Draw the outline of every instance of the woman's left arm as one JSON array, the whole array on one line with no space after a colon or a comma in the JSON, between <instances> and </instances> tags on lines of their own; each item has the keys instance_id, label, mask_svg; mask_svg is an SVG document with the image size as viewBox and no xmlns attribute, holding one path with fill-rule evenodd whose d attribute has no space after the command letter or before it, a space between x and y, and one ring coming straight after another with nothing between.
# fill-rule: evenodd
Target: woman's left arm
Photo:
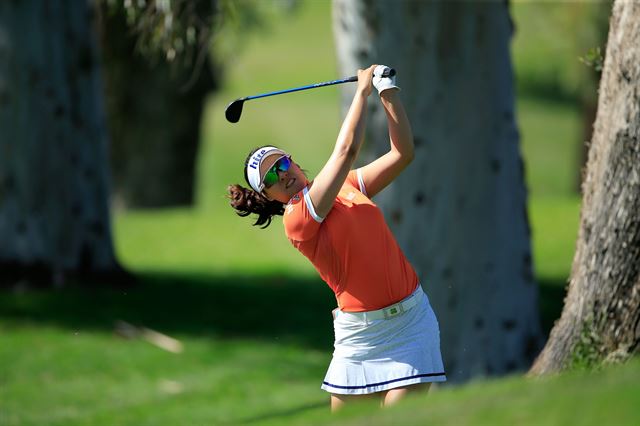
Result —
<instances>
[{"instance_id":1,"label":"woman's left arm","mask_svg":"<svg viewBox=\"0 0 640 426\"><path fill-rule=\"evenodd\" d=\"M362 176L368 197L372 197L381 191L388 185L410 164L414 157L414 144L412 130L403 105L398 94L399 90L390 89L380 92L380 98L387 116L390 144L390 151L361 169Z\"/></svg>"}]
</instances>

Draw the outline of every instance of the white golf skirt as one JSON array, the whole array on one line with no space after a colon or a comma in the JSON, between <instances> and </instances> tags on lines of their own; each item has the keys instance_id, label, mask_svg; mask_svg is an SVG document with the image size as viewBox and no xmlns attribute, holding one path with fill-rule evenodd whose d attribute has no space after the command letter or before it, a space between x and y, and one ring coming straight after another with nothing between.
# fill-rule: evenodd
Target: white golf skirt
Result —
<instances>
[{"instance_id":1,"label":"white golf skirt","mask_svg":"<svg viewBox=\"0 0 640 426\"><path fill-rule=\"evenodd\" d=\"M335 340L333 357L321 388L333 394L368 394L425 382L441 382L446 380L440 349L439 327L436 317L422 288L419 284L414 293L405 299L416 298L415 303L410 309L386 319L366 319L367 313L352 314L339 312L334 321ZM390 312L395 314L395 309Z\"/></svg>"}]
</instances>

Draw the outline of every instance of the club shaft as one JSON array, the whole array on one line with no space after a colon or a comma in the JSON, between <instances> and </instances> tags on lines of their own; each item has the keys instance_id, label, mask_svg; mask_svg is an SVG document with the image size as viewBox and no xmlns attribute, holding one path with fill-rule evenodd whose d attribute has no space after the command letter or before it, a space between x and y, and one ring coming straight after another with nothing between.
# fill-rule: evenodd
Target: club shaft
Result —
<instances>
[{"instance_id":1,"label":"club shaft","mask_svg":"<svg viewBox=\"0 0 640 426\"><path fill-rule=\"evenodd\" d=\"M261 98L271 96L288 93L316 88L321 87L340 84L357 81L357 76L353 76L347 78L336 80L318 83L310 85L293 88L277 91L256 95L246 97L242 100L248 100Z\"/></svg>"}]
</instances>

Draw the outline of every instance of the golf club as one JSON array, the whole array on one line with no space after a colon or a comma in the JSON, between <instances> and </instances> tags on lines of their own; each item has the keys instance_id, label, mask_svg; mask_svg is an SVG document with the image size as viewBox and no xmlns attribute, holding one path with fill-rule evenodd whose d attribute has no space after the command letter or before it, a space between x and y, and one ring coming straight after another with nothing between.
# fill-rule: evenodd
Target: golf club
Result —
<instances>
[{"instance_id":1,"label":"golf club","mask_svg":"<svg viewBox=\"0 0 640 426\"><path fill-rule=\"evenodd\" d=\"M240 98L233 101L226 107L225 114L227 120L232 123L236 123L239 121L242 111L244 102L250 100L277 95L327 86L357 81L357 76L352 76L347 78L319 83L293 88L277 91L256 95ZM383 77L394 76L397 72L392 68L388 68L382 75Z\"/></svg>"}]
</instances>

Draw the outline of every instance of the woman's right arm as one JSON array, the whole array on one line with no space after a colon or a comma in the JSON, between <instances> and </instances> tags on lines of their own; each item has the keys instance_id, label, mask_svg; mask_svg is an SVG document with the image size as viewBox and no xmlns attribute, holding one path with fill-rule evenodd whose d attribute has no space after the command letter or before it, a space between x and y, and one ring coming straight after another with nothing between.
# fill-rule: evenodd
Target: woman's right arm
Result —
<instances>
[{"instance_id":1,"label":"woman's right arm","mask_svg":"<svg viewBox=\"0 0 640 426\"><path fill-rule=\"evenodd\" d=\"M364 139L367 99L372 90L372 75L376 64L364 70L358 70L358 86L349 110L340 130L332 155L314 180L309 189L309 194L317 215L323 218L327 216L357 156Z\"/></svg>"}]
</instances>

